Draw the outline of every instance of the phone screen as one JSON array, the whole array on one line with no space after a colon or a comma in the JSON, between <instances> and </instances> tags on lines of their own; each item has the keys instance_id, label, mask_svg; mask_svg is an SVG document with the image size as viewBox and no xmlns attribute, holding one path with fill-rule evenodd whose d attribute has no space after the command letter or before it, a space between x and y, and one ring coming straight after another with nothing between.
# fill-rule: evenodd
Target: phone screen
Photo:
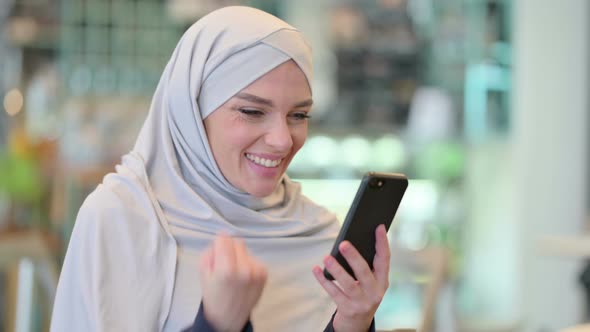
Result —
<instances>
[{"instance_id":1,"label":"phone screen","mask_svg":"<svg viewBox=\"0 0 590 332\"><path fill-rule=\"evenodd\" d=\"M359 251L372 269L375 252L375 231L380 224L384 224L388 231L408 185L407 177L402 174L369 172L364 176L332 250L331 254L350 275L355 277L352 270L338 249L339 243L347 239ZM325 276L331 280L335 279L324 269Z\"/></svg>"}]
</instances>

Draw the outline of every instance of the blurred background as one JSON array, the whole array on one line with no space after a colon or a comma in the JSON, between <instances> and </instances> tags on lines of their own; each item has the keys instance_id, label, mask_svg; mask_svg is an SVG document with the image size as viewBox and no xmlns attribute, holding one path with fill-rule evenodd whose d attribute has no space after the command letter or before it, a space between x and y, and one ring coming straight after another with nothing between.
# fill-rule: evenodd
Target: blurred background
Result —
<instances>
[{"instance_id":1,"label":"blurred background","mask_svg":"<svg viewBox=\"0 0 590 332\"><path fill-rule=\"evenodd\" d=\"M218 7L235 4L251 5L275 14L301 29L312 42L315 57L314 110L308 141L287 172L302 183L304 193L344 217L364 171L402 172L412 179L390 233L393 257L390 289L376 316L377 328L413 327L421 331L557 331L590 319L590 234L589 101L590 2L583 0L298 0L221 1L207 0L0 0L0 240L0 331L46 331L61 264L78 209L85 197L132 147L160 75L182 32L201 16Z\"/></svg>"}]
</instances>

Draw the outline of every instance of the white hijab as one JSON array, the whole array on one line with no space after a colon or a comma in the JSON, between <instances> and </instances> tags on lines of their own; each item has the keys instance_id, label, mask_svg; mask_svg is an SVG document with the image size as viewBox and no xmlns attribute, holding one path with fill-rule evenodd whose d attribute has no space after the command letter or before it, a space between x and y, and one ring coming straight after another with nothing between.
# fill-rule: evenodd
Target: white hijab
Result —
<instances>
[{"instance_id":1,"label":"white hijab","mask_svg":"<svg viewBox=\"0 0 590 332\"><path fill-rule=\"evenodd\" d=\"M299 186L285 175L274 192L267 197L260 199L238 190L225 179L213 158L202 120L240 90L285 61L294 60L311 83L311 50L298 31L272 15L248 7L225 7L204 17L187 30L179 42L158 84L149 113L132 152L125 156L116 173L109 174L84 203L79 212L63 266L53 312L51 331L162 331L173 308L173 296L182 296L185 287L192 288L186 292L199 301L200 294L196 270L197 260L181 260L184 252L198 255L220 231L243 238L252 254L260 258L269 268L269 278L261 299L251 317L256 329L262 331L322 331L336 307L314 279L311 270L329 251L338 229L335 216L302 196ZM179 281L181 272L195 281L188 285ZM198 308L190 308L191 322Z\"/></svg>"}]
</instances>

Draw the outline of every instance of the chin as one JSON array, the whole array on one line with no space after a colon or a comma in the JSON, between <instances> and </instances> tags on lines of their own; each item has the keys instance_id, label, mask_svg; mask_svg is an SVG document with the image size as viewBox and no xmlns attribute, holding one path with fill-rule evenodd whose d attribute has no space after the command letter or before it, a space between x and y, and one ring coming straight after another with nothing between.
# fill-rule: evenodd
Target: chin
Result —
<instances>
[{"instance_id":1,"label":"chin","mask_svg":"<svg viewBox=\"0 0 590 332\"><path fill-rule=\"evenodd\" d=\"M258 198L263 198L268 196L272 194L275 190L278 184L278 181L275 182L271 184L263 184L265 185L259 184L255 185L247 189L246 192Z\"/></svg>"}]
</instances>

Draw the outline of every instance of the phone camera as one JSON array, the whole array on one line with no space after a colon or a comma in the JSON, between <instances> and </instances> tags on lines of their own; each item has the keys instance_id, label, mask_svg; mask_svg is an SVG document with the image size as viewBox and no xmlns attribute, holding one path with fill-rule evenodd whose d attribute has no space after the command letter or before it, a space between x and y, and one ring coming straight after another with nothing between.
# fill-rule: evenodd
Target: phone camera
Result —
<instances>
[{"instance_id":1,"label":"phone camera","mask_svg":"<svg viewBox=\"0 0 590 332\"><path fill-rule=\"evenodd\" d=\"M369 184L371 187L376 188L382 188L384 184L384 181L380 179L372 179Z\"/></svg>"}]
</instances>

